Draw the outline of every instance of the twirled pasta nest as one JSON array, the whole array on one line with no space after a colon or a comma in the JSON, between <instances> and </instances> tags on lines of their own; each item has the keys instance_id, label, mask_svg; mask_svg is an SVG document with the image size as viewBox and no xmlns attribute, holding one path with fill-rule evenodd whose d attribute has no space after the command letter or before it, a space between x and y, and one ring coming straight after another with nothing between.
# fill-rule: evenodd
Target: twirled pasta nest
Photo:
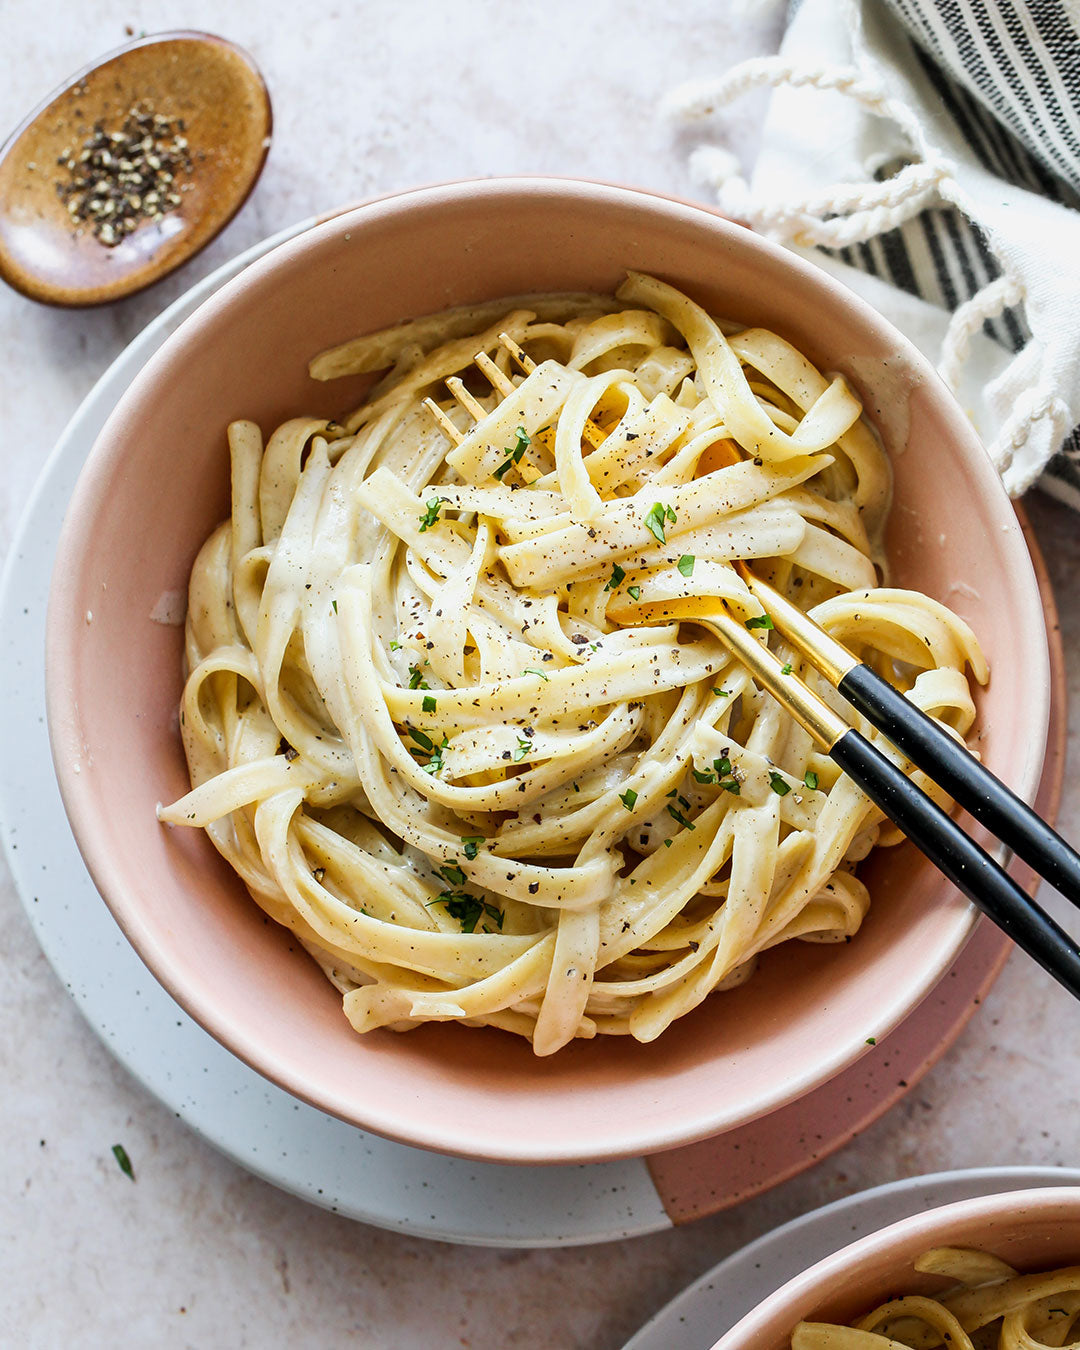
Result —
<instances>
[{"instance_id":1,"label":"twirled pasta nest","mask_svg":"<svg viewBox=\"0 0 1080 1350\"><path fill-rule=\"evenodd\" d=\"M339 424L299 417L264 438L252 422L231 425L232 515L206 542L191 573L181 725L194 790L159 814L166 823L203 826L267 913L293 930L344 995L344 1011L357 1031L451 1019L520 1032L544 1055L579 1037L621 1033L649 1041L707 996L747 980L761 951L787 940L842 941L857 932L869 901L854 865L897 833L703 626L721 604L750 624L827 700L837 697L781 642L732 564L741 558L960 737L975 717L965 667L983 681L986 669L972 632L944 606L916 593L879 587L880 536L890 494L889 464L845 380L826 377L777 334L721 323L667 284L633 273L615 295L530 296L446 312L345 344L311 363L315 378L387 370L361 406ZM489 354L512 389L500 394L471 368L477 352ZM458 374L472 391L473 418L441 385ZM450 439L420 404L433 394L458 431ZM517 374L501 333L526 350L537 368Z\"/></svg>"}]
</instances>

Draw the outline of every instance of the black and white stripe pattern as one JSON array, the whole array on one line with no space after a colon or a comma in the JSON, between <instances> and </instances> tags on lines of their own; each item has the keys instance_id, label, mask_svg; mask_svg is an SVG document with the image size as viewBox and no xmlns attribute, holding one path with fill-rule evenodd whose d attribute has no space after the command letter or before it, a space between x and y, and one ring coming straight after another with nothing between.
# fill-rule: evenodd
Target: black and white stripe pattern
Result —
<instances>
[{"instance_id":1,"label":"black and white stripe pattern","mask_svg":"<svg viewBox=\"0 0 1080 1350\"><path fill-rule=\"evenodd\" d=\"M1000 0L941 0L936 4L921 0L887 0L920 47L972 95L1051 178L1058 178L1080 192L1080 38L1062 0L1035 0L1029 4Z\"/></svg>"},{"instance_id":2,"label":"black and white stripe pattern","mask_svg":"<svg viewBox=\"0 0 1080 1350\"><path fill-rule=\"evenodd\" d=\"M838 250L826 250L850 265L870 273L941 308L952 310L1001 274L999 267L988 249L983 232L952 208L932 208L870 241ZM984 328L989 337L1012 351L1020 350L1029 336L1021 311L1007 308L999 317L985 321ZM887 177L900 166L892 163L879 171L879 177Z\"/></svg>"},{"instance_id":3,"label":"black and white stripe pattern","mask_svg":"<svg viewBox=\"0 0 1080 1350\"><path fill-rule=\"evenodd\" d=\"M1067 208L1080 210L1080 9L1071 16L1062 0L1034 0L1029 4L996 0L886 0L912 40L915 58L943 107L985 167L1006 182L1047 197ZM838 251L843 260L945 309L954 310L1001 273L979 228L954 209L933 208L873 240ZM1049 466L1047 486L1080 508L1080 428L1076 429ZM1021 309L1010 309L983 325L989 336L1011 351L1018 351L1030 337ZM894 174L901 165L895 162L879 171L879 178Z\"/></svg>"}]
</instances>

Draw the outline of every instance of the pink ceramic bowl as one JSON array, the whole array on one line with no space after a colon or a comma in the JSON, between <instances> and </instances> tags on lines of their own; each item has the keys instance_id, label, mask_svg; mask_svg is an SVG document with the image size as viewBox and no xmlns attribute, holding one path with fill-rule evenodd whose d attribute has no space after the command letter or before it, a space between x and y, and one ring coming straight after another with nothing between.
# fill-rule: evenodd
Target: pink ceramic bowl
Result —
<instances>
[{"instance_id":1,"label":"pink ceramic bowl","mask_svg":"<svg viewBox=\"0 0 1080 1350\"><path fill-rule=\"evenodd\" d=\"M363 383L317 384L306 375L310 355L353 335L455 304L524 291L615 288L627 267L660 274L723 315L776 329L828 371L843 371L857 387L894 460L897 492L889 543L897 583L923 589L960 610L984 642L995 675L980 701L980 750L991 767L1030 801L1039 781L1049 716L1047 643L1036 579L1014 513L967 420L924 361L886 322L823 273L703 209L642 193L568 180L486 180L418 190L359 207L313 228L254 263L192 315L141 372L109 419L81 476L63 531L49 611L47 661L50 732L64 802L88 867L121 927L155 975L191 1015L242 1059L293 1093L359 1126L427 1148L506 1162L599 1160L665 1149L730 1129L805 1093L846 1066L905 1016L945 972L972 929L972 909L910 847L890 851L868 869L875 902L859 938L844 949L793 944L769 957L745 988L712 999L649 1046L605 1037L538 1061L526 1043L498 1032L435 1024L407 1034L354 1035L341 1012L339 996L285 931L269 923L201 833L160 828L153 809L189 785L176 727L182 630L152 621L164 598L184 592L195 550L228 509L225 424L252 417L267 429L297 413L331 414L356 399Z\"/></svg>"},{"instance_id":2,"label":"pink ceramic bowl","mask_svg":"<svg viewBox=\"0 0 1080 1350\"><path fill-rule=\"evenodd\" d=\"M992 1195L959 1202L902 1220L848 1246L789 1281L746 1316L713 1346L713 1350L790 1350L790 1335L800 1320L849 1323L892 1297L907 1294L933 1294L949 1286L947 1280L915 1272L912 1264L924 1251L941 1246L984 1248L1024 1273L1080 1264L1080 1187L1060 1187Z\"/></svg>"}]
</instances>

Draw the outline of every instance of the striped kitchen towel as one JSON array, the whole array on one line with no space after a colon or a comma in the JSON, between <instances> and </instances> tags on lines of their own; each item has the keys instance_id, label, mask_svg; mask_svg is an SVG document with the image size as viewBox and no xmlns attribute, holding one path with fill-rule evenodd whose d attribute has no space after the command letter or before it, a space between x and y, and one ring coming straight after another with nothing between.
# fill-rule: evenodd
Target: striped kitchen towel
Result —
<instances>
[{"instance_id":1,"label":"striped kitchen towel","mask_svg":"<svg viewBox=\"0 0 1080 1350\"><path fill-rule=\"evenodd\" d=\"M723 144L701 144L692 156L696 173L716 190L721 208L808 256L858 290L920 346L968 408L1009 491L1016 496L1036 482L1080 509L1080 7L1074 0L803 0L793 6L779 55L745 61L730 71L686 84L668 97L667 111L684 122L701 123L722 143L725 106L755 86L774 88L757 159L749 172Z\"/></svg>"}]
</instances>

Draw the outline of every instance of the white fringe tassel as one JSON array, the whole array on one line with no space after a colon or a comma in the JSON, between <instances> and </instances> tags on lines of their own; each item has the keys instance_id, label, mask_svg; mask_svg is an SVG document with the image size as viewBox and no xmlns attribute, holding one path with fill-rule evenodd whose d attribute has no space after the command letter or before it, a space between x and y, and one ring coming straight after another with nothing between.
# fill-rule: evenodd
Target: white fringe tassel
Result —
<instances>
[{"instance_id":1,"label":"white fringe tassel","mask_svg":"<svg viewBox=\"0 0 1080 1350\"><path fill-rule=\"evenodd\" d=\"M756 87L813 88L848 96L872 115L888 119L905 134L914 152L912 161L888 180L833 184L799 200L756 202L737 158L726 148L705 144L694 150L689 165L696 181L712 189L722 210L777 241L802 247L821 246L837 248L869 240L898 226L936 202L948 202L972 217L949 162L931 147L910 108L888 96L881 86L854 67L809 66L778 56L749 59L719 77L689 82L670 92L660 106L664 116L689 125L709 119L727 105ZM1012 472L1015 457L1045 419L1057 445L1069 430L1067 404L1040 378L1017 399L988 450L1011 493L1020 495L1042 471ZM1024 287L1007 273L995 279L954 311L943 342L938 371L955 393L972 338L984 321L1025 300Z\"/></svg>"}]
</instances>

